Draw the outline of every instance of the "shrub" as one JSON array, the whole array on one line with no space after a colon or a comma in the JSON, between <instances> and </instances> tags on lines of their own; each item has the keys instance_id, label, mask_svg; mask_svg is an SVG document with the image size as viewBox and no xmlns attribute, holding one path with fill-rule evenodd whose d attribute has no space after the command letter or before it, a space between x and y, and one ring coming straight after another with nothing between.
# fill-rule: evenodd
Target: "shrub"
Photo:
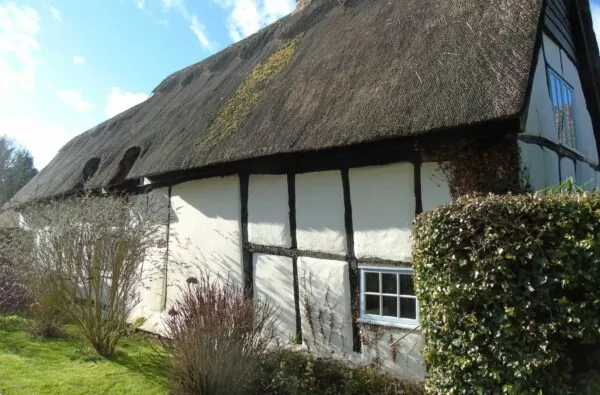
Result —
<instances>
[{"instance_id":1,"label":"shrub","mask_svg":"<svg viewBox=\"0 0 600 395\"><path fill-rule=\"evenodd\" d=\"M29 315L32 320L29 329L33 336L52 337L59 337L62 333L61 327L65 322L65 315L63 307L61 304L61 295L58 294L59 290L56 286L56 274L45 273L44 275L34 281L30 277L29 281L31 294L35 295L35 298L29 307Z\"/></svg>"},{"instance_id":2,"label":"shrub","mask_svg":"<svg viewBox=\"0 0 600 395\"><path fill-rule=\"evenodd\" d=\"M279 350L269 354L261 366L261 374L260 393L266 395L299 394L360 395L365 394L390 395L394 394L417 395L424 394L424 389L421 383L401 380L383 373L376 366L351 367L339 361L328 359L316 359L303 353L286 350Z\"/></svg>"},{"instance_id":3,"label":"shrub","mask_svg":"<svg viewBox=\"0 0 600 395\"><path fill-rule=\"evenodd\" d=\"M501 196L472 196L459 199L453 204L420 216L416 221L413 260L423 328L426 338L425 357L428 363L427 387L434 393L526 393L563 394L573 392L578 385L576 377L591 367L582 361L581 350L596 348L599 343L600 311L600 193L581 193L577 194Z\"/></svg>"},{"instance_id":4,"label":"shrub","mask_svg":"<svg viewBox=\"0 0 600 395\"><path fill-rule=\"evenodd\" d=\"M18 311L25 310L31 302L30 294L26 289L22 271L20 266L15 260L11 259L10 253L13 236L19 230L13 229L0 229L0 315L10 315Z\"/></svg>"},{"instance_id":5,"label":"shrub","mask_svg":"<svg viewBox=\"0 0 600 395\"><path fill-rule=\"evenodd\" d=\"M276 326L275 315L276 310L268 303L248 298L242 289L229 281L222 282L212 278L206 273L199 278L189 278L180 298L170 311L165 323L166 329L166 337L163 341L163 347L168 352L166 364L173 391L177 394L191 394L208 395L253 393L252 386L257 375L257 367L263 358L268 347L274 343Z\"/></svg>"},{"instance_id":6,"label":"shrub","mask_svg":"<svg viewBox=\"0 0 600 395\"><path fill-rule=\"evenodd\" d=\"M156 245L158 232L156 213L133 197L105 196L101 197L85 196L53 202L29 205L24 212L29 237L34 239L34 243L21 243L23 247L14 251L14 256L27 266L26 280L28 289L32 291L35 303L32 316L40 327L47 326L55 313L80 327L85 338L100 355L107 356L113 354L119 340L127 331L127 321L132 310L139 301L141 267L145 260L149 249Z\"/></svg>"}]
</instances>

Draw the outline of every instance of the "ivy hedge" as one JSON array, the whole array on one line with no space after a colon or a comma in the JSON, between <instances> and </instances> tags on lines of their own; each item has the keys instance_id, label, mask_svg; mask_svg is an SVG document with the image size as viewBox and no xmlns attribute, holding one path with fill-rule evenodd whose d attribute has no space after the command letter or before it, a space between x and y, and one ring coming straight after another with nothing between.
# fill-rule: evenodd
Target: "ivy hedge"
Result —
<instances>
[{"instance_id":1,"label":"ivy hedge","mask_svg":"<svg viewBox=\"0 0 600 395\"><path fill-rule=\"evenodd\" d=\"M598 393L598 346L600 338L600 193L578 193L574 194L543 195L466 196L449 205L419 216L415 224L413 261L423 329L426 337L425 356L428 366L427 387L430 392L440 394L541 394Z\"/></svg>"}]
</instances>

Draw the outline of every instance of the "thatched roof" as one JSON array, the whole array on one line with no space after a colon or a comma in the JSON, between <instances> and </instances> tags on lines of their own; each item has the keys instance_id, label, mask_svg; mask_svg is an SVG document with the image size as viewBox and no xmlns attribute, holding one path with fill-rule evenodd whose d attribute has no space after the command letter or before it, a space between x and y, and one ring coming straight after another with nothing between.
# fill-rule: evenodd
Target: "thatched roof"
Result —
<instances>
[{"instance_id":1,"label":"thatched roof","mask_svg":"<svg viewBox=\"0 0 600 395\"><path fill-rule=\"evenodd\" d=\"M524 109L542 18L544 0L348 0L343 7L337 0L314 0L311 5L282 19L248 38L199 63L186 68L166 78L147 101L97 126L70 141L44 170L14 198L20 202L67 193L80 183L83 169L100 165L86 186L96 188L131 179L274 154L319 150L403 136L410 136L493 120L519 116ZM141 153L131 169L119 165L127 150L138 146Z\"/></svg>"}]
</instances>

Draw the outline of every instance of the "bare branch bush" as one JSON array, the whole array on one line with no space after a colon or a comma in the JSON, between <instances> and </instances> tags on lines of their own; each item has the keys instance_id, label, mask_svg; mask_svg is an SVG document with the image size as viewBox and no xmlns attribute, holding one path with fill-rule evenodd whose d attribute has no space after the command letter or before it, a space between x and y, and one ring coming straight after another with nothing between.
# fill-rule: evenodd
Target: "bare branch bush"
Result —
<instances>
[{"instance_id":1,"label":"bare branch bush","mask_svg":"<svg viewBox=\"0 0 600 395\"><path fill-rule=\"evenodd\" d=\"M141 268L150 249L157 244L159 221L158 210L149 206L147 200L129 196L85 196L29 206L24 214L28 230L34 241L25 249L18 250L18 255L28 268L27 284L36 299L35 306L45 312L49 309L59 308L64 318L80 327L84 336L100 355L107 356L113 354L118 341L126 333L128 320L132 311L139 302L139 290L141 278Z\"/></svg>"},{"instance_id":2,"label":"bare branch bush","mask_svg":"<svg viewBox=\"0 0 600 395\"><path fill-rule=\"evenodd\" d=\"M20 265L12 257L10 253L13 243L13 239L18 238L23 235L21 230L14 228L4 228L0 230L0 315L9 315L26 309L31 304L31 297L24 283L23 272Z\"/></svg>"},{"instance_id":3,"label":"bare branch bush","mask_svg":"<svg viewBox=\"0 0 600 395\"><path fill-rule=\"evenodd\" d=\"M189 278L180 298L170 311L165 323L167 333L163 345L168 354L167 369L174 393L209 395L254 393L252 386L258 381L258 366L266 356L266 351L272 346L276 336L276 308L264 301L249 298L242 289L231 282L214 279L206 272L199 278Z\"/></svg>"}]
</instances>

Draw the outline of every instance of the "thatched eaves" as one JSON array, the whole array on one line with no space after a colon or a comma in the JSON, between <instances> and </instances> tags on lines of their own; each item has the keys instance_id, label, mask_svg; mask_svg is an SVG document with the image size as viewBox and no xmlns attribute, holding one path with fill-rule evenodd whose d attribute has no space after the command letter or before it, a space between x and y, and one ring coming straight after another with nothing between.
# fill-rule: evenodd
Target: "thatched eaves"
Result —
<instances>
[{"instance_id":1,"label":"thatched eaves","mask_svg":"<svg viewBox=\"0 0 600 395\"><path fill-rule=\"evenodd\" d=\"M489 121L520 116L524 109L542 24L544 0L348 0L343 7L337 0L315 0L308 6L288 16L244 40L201 62L171 75L161 83L147 101L97 126L70 141L46 168L15 197L15 203L67 193L82 184L82 173L87 164L89 188L106 187L112 183L268 155L320 150L442 130ZM135 147L140 150L131 168L125 168L121 162L125 154Z\"/></svg>"}]
</instances>

